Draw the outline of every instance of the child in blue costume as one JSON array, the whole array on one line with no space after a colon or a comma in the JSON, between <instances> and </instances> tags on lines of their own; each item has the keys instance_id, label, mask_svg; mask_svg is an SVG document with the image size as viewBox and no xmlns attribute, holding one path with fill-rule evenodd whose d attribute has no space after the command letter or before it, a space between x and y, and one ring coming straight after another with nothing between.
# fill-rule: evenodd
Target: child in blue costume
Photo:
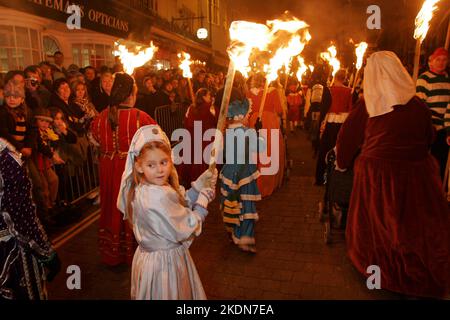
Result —
<instances>
[{"instance_id":1,"label":"child in blue costume","mask_svg":"<svg viewBox=\"0 0 450 320\"><path fill-rule=\"evenodd\" d=\"M257 144L261 152L265 147L264 138L258 138L256 131L246 126L249 109L249 102L245 97L244 100L234 100L229 106L227 116L228 123L225 138L225 152L226 158L220 174L221 186L221 201L220 205L226 229L230 234L232 240L241 250L254 253L256 252L255 239L255 223L258 219L258 214L256 208L256 201L261 200L261 195L258 189L256 181L260 174L257 168L256 160Z\"/></svg>"}]
</instances>

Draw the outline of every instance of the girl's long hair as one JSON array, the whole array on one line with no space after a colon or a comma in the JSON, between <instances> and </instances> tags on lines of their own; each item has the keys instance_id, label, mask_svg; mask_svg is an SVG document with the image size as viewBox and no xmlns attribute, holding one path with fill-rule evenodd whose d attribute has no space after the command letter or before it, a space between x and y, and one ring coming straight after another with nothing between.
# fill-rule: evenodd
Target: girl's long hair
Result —
<instances>
[{"instance_id":1,"label":"girl's long hair","mask_svg":"<svg viewBox=\"0 0 450 320\"><path fill-rule=\"evenodd\" d=\"M157 149L161 150L171 159L171 150L169 146L162 142L158 141L152 141L145 144L142 148L139 154L135 159L133 166L133 174L132 174L130 187L127 196L127 204L126 202L127 209L128 221L132 226L133 222L133 214L132 203L135 198L135 191L137 186L141 183L144 178L142 174L137 171L135 167L136 162L141 160L145 153ZM169 185L175 190L178 196L179 201L181 205L186 206L186 202L183 195L180 190L180 187L178 175L176 169L171 160L170 160L172 168L168 181Z\"/></svg>"}]
</instances>

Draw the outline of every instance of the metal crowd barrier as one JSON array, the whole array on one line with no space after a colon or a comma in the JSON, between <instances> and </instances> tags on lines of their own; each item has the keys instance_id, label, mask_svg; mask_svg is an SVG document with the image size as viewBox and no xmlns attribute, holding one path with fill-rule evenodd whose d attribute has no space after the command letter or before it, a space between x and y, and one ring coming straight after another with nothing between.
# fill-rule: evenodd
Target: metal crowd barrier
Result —
<instances>
[{"instance_id":1,"label":"metal crowd barrier","mask_svg":"<svg viewBox=\"0 0 450 320\"><path fill-rule=\"evenodd\" d=\"M87 156L81 165L67 164L55 168L58 176L60 185L58 195L58 201L73 205L97 191L99 187L98 158L98 150L89 144L87 151ZM185 115L189 106L177 102L176 104L157 107L155 111L155 119L170 139L173 131L179 128L183 128Z\"/></svg>"},{"instance_id":2,"label":"metal crowd barrier","mask_svg":"<svg viewBox=\"0 0 450 320\"><path fill-rule=\"evenodd\" d=\"M155 120L158 124L161 127L168 137L170 139L174 130L184 127L184 121L187 110L189 106L180 103L176 103L171 105L166 105L155 108Z\"/></svg>"},{"instance_id":3,"label":"metal crowd barrier","mask_svg":"<svg viewBox=\"0 0 450 320\"><path fill-rule=\"evenodd\" d=\"M57 173L59 177L59 185L60 183L58 198L59 202L73 205L93 193L98 191L99 184L98 163L98 155L95 147L89 145L87 151L86 159L79 165L68 164L62 166L57 169Z\"/></svg>"}]
</instances>

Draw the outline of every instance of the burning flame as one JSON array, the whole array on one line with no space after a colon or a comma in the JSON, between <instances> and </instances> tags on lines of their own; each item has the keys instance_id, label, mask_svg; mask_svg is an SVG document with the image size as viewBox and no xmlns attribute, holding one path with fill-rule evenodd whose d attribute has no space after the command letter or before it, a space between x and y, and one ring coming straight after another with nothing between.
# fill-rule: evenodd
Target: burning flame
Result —
<instances>
[{"instance_id":1,"label":"burning flame","mask_svg":"<svg viewBox=\"0 0 450 320\"><path fill-rule=\"evenodd\" d=\"M270 41L271 37L269 28L265 25L251 22L243 21L233 21L230 27L229 32L231 41L237 41L242 43L249 47L253 48L257 48L261 50L265 49Z\"/></svg>"},{"instance_id":2,"label":"burning flame","mask_svg":"<svg viewBox=\"0 0 450 320\"><path fill-rule=\"evenodd\" d=\"M311 40L311 36L307 29L308 25L294 17L293 19L288 21L280 20L276 20L266 21L270 28L266 25L244 21L233 21L229 29L231 44L228 50L229 57L233 62L237 71L240 71L246 78L251 69L249 59L254 49L271 52L268 48L269 44L273 44L283 37L284 44L278 49L270 60L269 65L263 66L268 73L268 81L274 81L278 76L278 72L284 65L286 74L290 73L290 63L292 58L300 54L303 50L307 42ZM287 33L288 38L284 37L274 36L280 31ZM301 35L296 34L305 29Z\"/></svg>"},{"instance_id":3,"label":"burning flame","mask_svg":"<svg viewBox=\"0 0 450 320\"><path fill-rule=\"evenodd\" d=\"M271 33L274 34L279 31L286 31L292 34L296 33L296 32L309 26L308 24L303 21L301 21L294 17L293 20L285 21L277 19L273 20L267 21L267 26L268 24L271 28Z\"/></svg>"},{"instance_id":4,"label":"burning flame","mask_svg":"<svg viewBox=\"0 0 450 320\"><path fill-rule=\"evenodd\" d=\"M229 58L233 61L236 70L240 71L243 76L247 78L248 74L251 69L249 65L249 59L252 49L252 48L247 47L243 44L234 42L232 44L227 51L228 51Z\"/></svg>"},{"instance_id":5,"label":"burning flame","mask_svg":"<svg viewBox=\"0 0 450 320\"><path fill-rule=\"evenodd\" d=\"M309 65L310 72L313 73L314 71L314 66L313 65Z\"/></svg>"},{"instance_id":6,"label":"burning flame","mask_svg":"<svg viewBox=\"0 0 450 320\"><path fill-rule=\"evenodd\" d=\"M131 52L127 49L125 45L115 42L116 51L114 51L114 55L119 57L122 64L126 73L131 75L133 73L134 69L143 65L149 61L153 58L154 54L158 49L157 47L153 45L153 42L151 42L149 47L148 47L141 51L141 46L134 47L137 52Z\"/></svg>"},{"instance_id":7,"label":"burning flame","mask_svg":"<svg viewBox=\"0 0 450 320\"><path fill-rule=\"evenodd\" d=\"M190 69L190 65L192 64L192 61L190 61L190 54L186 53L187 52L183 52L178 54L178 56L180 59L184 58L181 61L179 66L180 68L183 72L183 77L186 78L192 78L192 73Z\"/></svg>"},{"instance_id":8,"label":"burning flame","mask_svg":"<svg viewBox=\"0 0 450 320\"><path fill-rule=\"evenodd\" d=\"M327 52L322 52L320 55L320 57L329 63L332 67L332 73L333 77L340 68L340 63L338 59L336 58L337 52L336 47L333 45L327 49Z\"/></svg>"},{"instance_id":9,"label":"burning flame","mask_svg":"<svg viewBox=\"0 0 450 320\"><path fill-rule=\"evenodd\" d=\"M357 58L356 66L357 70L361 69L363 62L363 58L368 46L369 45L365 42L362 42L357 45L355 50Z\"/></svg>"},{"instance_id":10,"label":"burning flame","mask_svg":"<svg viewBox=\"0 0 450 320\"><path fill-rule=\"evenodd\" d=\"M437 8L436 4L441 0L426 0L423 5L417 16L416 15L415 24L416 28L414 32L414 39L418 40L422 43L425 38L429 28L429 24L433 16L433 13Z\"/></svg>"},{"instance_id":11,"label":"burning flame","mask_svg":"<svg viewBox=\"0 0 450 320\"><path fill-rule=\"evenodd\" d=\"M232 42L228 50L227 49L230 58L234 63L236 70L240 71L244 77L248 77L248 73L250 70L249 63L249 58L254 48L261 50L265 50L271 38L270 31L268 27L262 24L255 23L244 21L233 21L230 26L229 32L230 38Z\"/></svg>"},{"instance_id":12,"label":"burning flame","mask_svg":"<svg viewBox=\"0 0 450 320\"><path fill-rule=\"evenodd\" d=\"M304 62L304 58L300 56L298 58L299 66L298 70L296 74L296 76L299 82L303 81L302 80L302 77L304 73L308 70L308 68Z\"/></svg>"},{"instance_id":13,"label":"burning flame","mask_svg":"<svg viewBox=\"0 0 450 320\"><path fill-rule=\"evenodd\" d=\"M278 49L275 54L270 60L268 69L267 80L270 82L274 80L278 77L278 72L284 65L286 74L290 74L290 63L293 57L298 56L303 50L307 42L311 41L311 36L307 28L308 24L295 18L288 21L276 20L266 22L272 27L271 28L272 35L279 31L284 31L290 33L290 39L288 44ZM296 33L305 28L301 36Z\"/></svg>"},{"instance_id":14,"label":"burning flame","mask_svg":"<svg viewBox=\"0 0 450 320\"><path fill-rule=\"evenodd\" d=\"M287 46L279 48L275 54L270 60L269 67L269 71L267 75L267 80L270 82L274 80L278 77L278 72L282 66L289 66L289 63L292 57L299 55L303 50L306 42L302 42L300 36L294 36L291 40ZM285 73L289 73L288 71ZM288 70L288 68L285 69Z\"/></svg>"}]
</instances>

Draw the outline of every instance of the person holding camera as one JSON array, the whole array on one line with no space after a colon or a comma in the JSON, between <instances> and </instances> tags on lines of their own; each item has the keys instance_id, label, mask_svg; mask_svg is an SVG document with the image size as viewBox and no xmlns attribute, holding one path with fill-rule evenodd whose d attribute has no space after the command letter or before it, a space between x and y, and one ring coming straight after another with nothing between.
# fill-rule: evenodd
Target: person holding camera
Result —
<instances>
[{"instance_id":1,"label":"person holding camera","mask_svg":"<svg viewBox=\"0 0 450 320\"><path fill-rule=\"evenodd\" d=\"M41 71L38 66L34 65L28 67L24 70L25 78L25 84L26 98L25 100L27 105L31 110L35 110L48 107L50 102L51 94L44 86L41 86L42 77L41 75Z\"/></svg>"}]
</instances>

